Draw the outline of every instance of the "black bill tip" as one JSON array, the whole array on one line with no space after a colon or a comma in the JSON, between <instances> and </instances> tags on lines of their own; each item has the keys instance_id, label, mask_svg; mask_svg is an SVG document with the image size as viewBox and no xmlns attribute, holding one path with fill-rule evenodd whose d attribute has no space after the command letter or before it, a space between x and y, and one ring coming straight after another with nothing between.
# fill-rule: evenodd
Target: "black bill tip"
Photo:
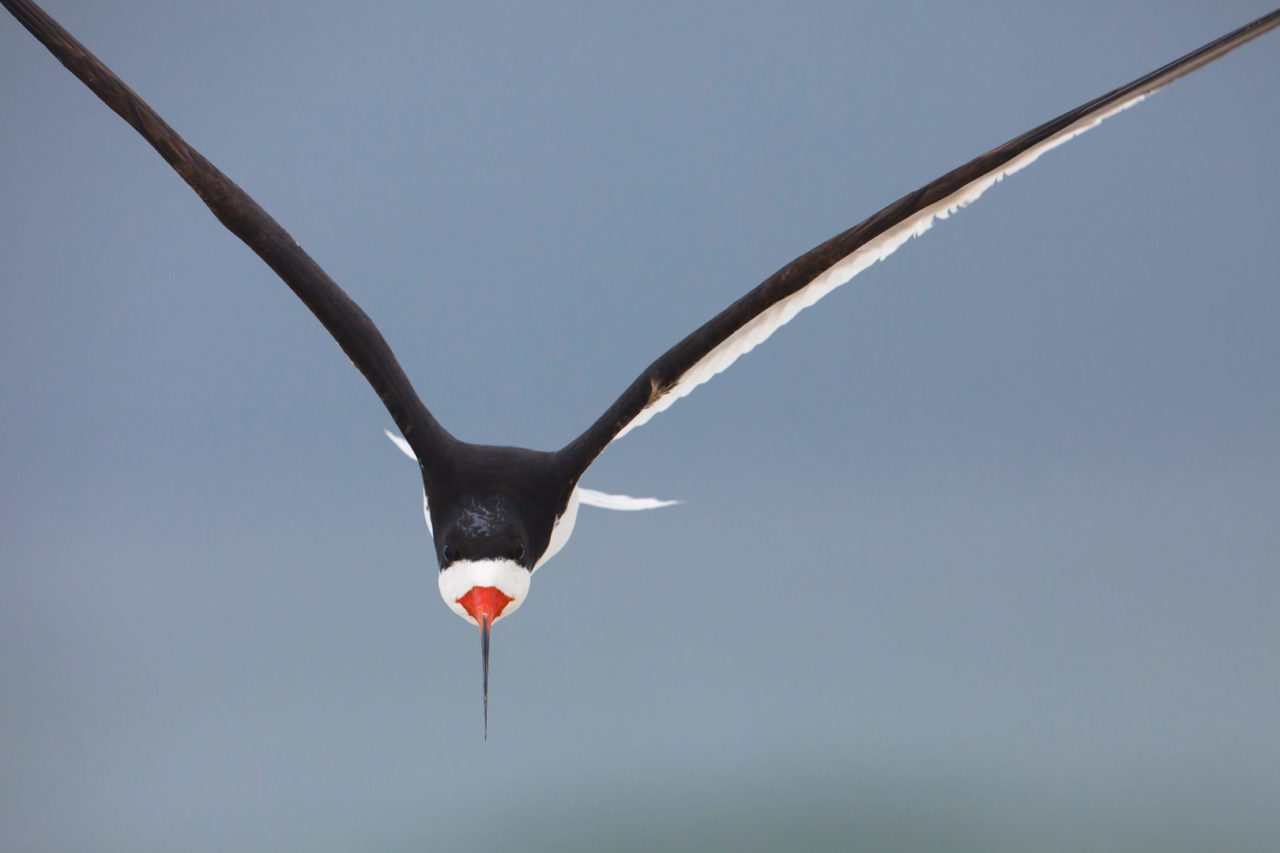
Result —
<instances>
[{"instance_id":1,"label":"black bill tip","mask_svg":"<svg viewBox=\"0 0 1280 853\"><path fill-rule=\"evenodd\" d=\"M490 624L488 615L483 615L481 623L482 667L483 689L483 711L484 739L487 740L488 700L489 662L490 638Z\"/></svg>"}]
</instances>

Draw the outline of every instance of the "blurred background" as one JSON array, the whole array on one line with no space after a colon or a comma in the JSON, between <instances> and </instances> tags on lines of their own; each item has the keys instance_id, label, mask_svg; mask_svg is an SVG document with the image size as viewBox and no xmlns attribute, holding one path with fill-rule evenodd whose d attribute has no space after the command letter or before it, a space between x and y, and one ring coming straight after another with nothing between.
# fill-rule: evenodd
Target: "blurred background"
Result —
<instances>
[{"instance_id":1,"label":"blurred background","mask_svg":"<svg viewBox=\"0 0 1280 853\"><path fill-rule=\"evenodd\" d=\"M572 544L536 578L528 605L494 632L490 738L482 742L478 636L440 603L415 469L380 434L390 417L321 327L139 138L6 15L0 27L0 849L70 850L1131 849L1280 849L1280 335L1275 243L1280 217L1280 36L1265 37L1041 160L806 313L731 370L607 451L583 481L593 489L684 499L678 508L629 515L583 508ZM960 162L1269 11L1257 0L1155 3L497 4L48 0L45 7L273 214L373 316L439 420L466 440L556 448L575 436L659 353L794 256Z\"/></svg>"}]
</instances>

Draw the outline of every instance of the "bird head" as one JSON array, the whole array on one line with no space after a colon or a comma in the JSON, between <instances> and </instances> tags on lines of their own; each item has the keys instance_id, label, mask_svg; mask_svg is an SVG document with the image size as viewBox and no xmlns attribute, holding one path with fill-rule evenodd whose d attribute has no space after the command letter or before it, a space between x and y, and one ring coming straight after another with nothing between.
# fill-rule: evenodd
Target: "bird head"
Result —
<instances>
[{"instance_id":1,"label":"bird head","mask_svg":"<svg viewBox=\"0 0 1280 853\"><path fill-rule=\"evenodd\" d=\"M518 610L527 596L537 558L545 548L545 536L539 548L518 506L501 495L479 496L473 494L457 501L443 502L438 512L436 502L432 502L431 510L440 569L438 583L442 599L457 615L480 628L482 657L484 715L484 732L487 739L489 654L491 629L496 622Z\"/></svg>"},{"instance_id":2,"label":"bird head","mask_svg":"<svg viewBox=\"0 0 1280 853\"><path fill-rule=\"evenodd\" d=\"M495 623L517 611L527 596L534 570L564 545L576 514L575 476L557 455L516 448L455 444L447 462L423 477L429 525L433 535L440 570L438 580L440 593L447 606L461 618L480 628L484 679L484 698L486 734L490 631Z\"/></svg>"},{"instance_id":3,"label":"bird head","mask_svg":"<svg viewBox=\"0 0 1280 853\"><path fill-rule=\"evenodd\" d=\"M500 496L486 497L470 496L451 507L442 507L435 525L440 593L447 606L462 618L478 626L487 621L490 626L519 609L528 593L534 560L529 532L519 509ZM432 505L432 515L437 516L436 506Z\"/></svg>"}]
</instances>

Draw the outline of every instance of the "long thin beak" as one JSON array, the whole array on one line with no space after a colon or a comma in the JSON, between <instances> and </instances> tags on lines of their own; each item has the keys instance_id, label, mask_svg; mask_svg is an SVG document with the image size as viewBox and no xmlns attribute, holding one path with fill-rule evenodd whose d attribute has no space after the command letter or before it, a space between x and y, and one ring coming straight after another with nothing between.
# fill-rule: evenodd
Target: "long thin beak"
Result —
<instances>
[{"instance_id":1,"label":"long thin beak","mask_svg":"<svg viewBox=\"0 0 1280 853\"><path fill-rule=\"evenodd\" d=\"M481 620L482 671L483 675L483 704L484 726L484 739L487 740L488 696L489 658L491 625L490 627L489 615L485 614Z\"/></svg>"},{"instance_id":2,"label":"long thin beak","mask_svg":"<svg viewBox=\"0 0 1280 853\"><path fill-rule=\"evenodd\" d=\"M513 599L495 587L477 587L470 588L467 594L456 600L481 628L484 702L484 736L487 741L488 694L488 682L490 635L492 623L500 616L505 608Z\"/></svg>"}]
</instances>

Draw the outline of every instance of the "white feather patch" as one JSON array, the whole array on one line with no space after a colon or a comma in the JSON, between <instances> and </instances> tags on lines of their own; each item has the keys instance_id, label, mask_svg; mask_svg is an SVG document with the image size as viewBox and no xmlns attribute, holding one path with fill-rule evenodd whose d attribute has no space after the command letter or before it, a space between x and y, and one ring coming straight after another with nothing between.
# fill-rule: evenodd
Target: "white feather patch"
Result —
<instances>
[{"instance_id":1,"label":"white feather patch","mask_svg":"<svg viewBox=\"0 0 1280 853\"><path fill-rule=\"evenodd\" d=\"M530 586L531 574L529 570L510 560L483 560L479 561L457 561L439 573L439 587L441 595L447 605L459 616L470 623L478 626L477 621L469 615L458 601L474 587L494 587L512 599L494 621L499 621L517 611L527 596Z\"/></svg>"},{"instance_id":2,"label":"white feather patch","mask_svg":"<svg viewBox=\"0 0 1280 853\"><path fill-rule=\"evenodd\" d=\"M803 288L757 315L691 367L663 394L651 403L616 434L615 440L624 436L693 391L697 387L725 370L739 358L756 347L803 310L878 261L884 260L912 237L922 235L932 227L935 219L944 219L974 201L1004 177L1025 168L1045 153L1096 126L1105 119L1138 103L1157 90L1151 90L1114 105L1099 113L1084 117L995 170L968 183L955 192L889 229L821 273Z\"/></svg>"},{"instance_id":3,"label":"white feather patch","mask_svg":"<svg viewBox=\"0 0 1280 853\"><path fill-rule=\"evenodd\" d=\"M392 442L397 447L408 457L417 463L416 454L410 445L401 435L394 433L388 429L384 429L384 433Z\"/></svg>"},{"instance_id":4,"label":"white feather patch","mask_svg":"<svg viewBox=\"0 0 1280 853\"><path fill-rule=\"evenodd\" d=\"M384 428L384 434L407 456L411 459L417 462L417 457L413 450L406 440L401 436ZM434 537L434 532L429 507L427 495L424 488L423 495L423 514L426 525L430 534Z\"/></svg>"},{"instance_id":5,"label":"white feather patch","mask_svg":"<svg viewBox=\"0 0 1280 853\"><path fill-rule=\"evenodd\" d=\"M638 498L625 495L614 495L580 487L576 490L579 495L581 504L610 510L623 511L639 511L666 507L682 503L680 500L665 500L654 498Z\"/></svg>"},{"instance_id":6,"label":"white feather patch","mask_svg":"<svg viewBox=\"0 0 1280 853\"><path fill-rule=\"evenodd\" d=\"M575 488L570 497L563 513L555 519L552 532L547 547L533 568L534 572L557 554L567 543L575 527L580 501L580 489Z\"/></svg>"}]
</instances>

